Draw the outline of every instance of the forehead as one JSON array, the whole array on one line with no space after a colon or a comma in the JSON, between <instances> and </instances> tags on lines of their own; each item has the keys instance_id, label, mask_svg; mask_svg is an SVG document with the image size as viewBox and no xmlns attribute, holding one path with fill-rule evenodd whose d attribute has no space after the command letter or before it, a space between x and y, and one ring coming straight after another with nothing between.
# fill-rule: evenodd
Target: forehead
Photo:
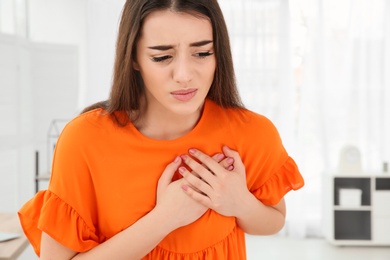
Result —
<instances>
[{"instance_id":1,"label":"forehead","mask_svg":"<svg viewBox=\"0 0 390 260\"><path fill-rule=\"evenodd\" d=\"M155 11L150 14L144 19L142 28L141 29L140 39L148 44L169 44L180 43L190 43L202 40L213 40L213 35L211 22L207 17L201 16L196 16L192 14L180 12L176 12L169 10L158 10L160 11Z\"/></svg>"}]
</instances>

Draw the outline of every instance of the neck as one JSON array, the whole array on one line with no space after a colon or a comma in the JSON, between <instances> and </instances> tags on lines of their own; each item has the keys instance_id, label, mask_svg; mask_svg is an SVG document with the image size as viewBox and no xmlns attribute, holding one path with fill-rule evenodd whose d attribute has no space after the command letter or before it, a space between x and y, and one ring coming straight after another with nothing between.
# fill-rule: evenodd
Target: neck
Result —
<instances>
[{"instance_id":1,"label":"neck","mask_svg":"<svg viewBox=\"0 0 390 260\"><path fill-rule=\"evenodd\" d=\"M195 127L199 120L202 112L201 109L190 115L180 115L166 112L159 109L155 109L148 107L141 112L139 119L134 123L135 126L143 135L153 139L162 140L171 140L176 139L187 134Z\"/></svg>"}]
</instances>

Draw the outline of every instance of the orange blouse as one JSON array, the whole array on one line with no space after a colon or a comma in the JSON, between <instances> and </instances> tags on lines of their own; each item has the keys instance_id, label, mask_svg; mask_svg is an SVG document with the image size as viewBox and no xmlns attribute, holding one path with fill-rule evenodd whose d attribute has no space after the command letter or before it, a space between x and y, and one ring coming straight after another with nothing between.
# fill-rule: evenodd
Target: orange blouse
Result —
<instances>
[{"instance_id":1,"label":"orange blouse","mask_svg":"<svg viewBox=\"0 0 390 260\"><path fill-rule=\"evenodd\" d=\"M293 159L289 157L283 146L277 130L267 118L245 109L224 109L207 99L200 121L191 132L175 140L156 140L143 136L131 123L121 128L100 108L78 116L65 127L57 143L49 188L38 193L20 209L19 215L22 226L36 253L40 255L40 239L42 230L65 246L77 252L84 252L98 245L134 223L154 208L156 201L156 189L159 178L166 166L178 155L189 153L188 149L194 147L210 155L220 152L224 144L238 151L246 167L248 189L263 203L269 205L277 204L288 191L300 189L305 184ZM234 217L225 217L209 209L203 216L193 223L175 230L167 236L147 255L143 259L191 260L202 259L246 259L244 233L237 225Z\"/></svg>"}]
</instances>

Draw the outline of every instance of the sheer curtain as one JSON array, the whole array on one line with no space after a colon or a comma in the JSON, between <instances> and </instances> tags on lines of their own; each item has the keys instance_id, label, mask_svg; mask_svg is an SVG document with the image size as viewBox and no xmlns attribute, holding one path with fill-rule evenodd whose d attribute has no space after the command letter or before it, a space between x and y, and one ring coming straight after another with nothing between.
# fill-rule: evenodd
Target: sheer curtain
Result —
<instances>
[{"instance_id":1,"label":"sheer curtain","mask_svg":"<svg viewBox=\"0 0 390 260\"><path fill-rule=\"evenodd\" d=\"M382 162L390 160L390 138L387 133L390 129L390 81L389 77L390 43L390 2L383 0L329 0L325 1L317 0L220 0L230 32L235 65L239 87L245 103L250 108L269 117L277 126L289 152L296 160L306 181L306 186L298 192L289 193L286 197L288 209L286 226L282 233L295 237L322 236L322 198L328 191L322 190L323 176L337 170L340 151L346 145L353 145L359 148L362 155L363 172L382 172Z\"/></svg>"},{"instance_id":2,"label":"sheer curtain","mask_svg":"<svg viewBox=\"0 0 390 260\"><path fill-rule=\"evenodd\" d=\"M299 95L298 102L299 106L297 132L297 141L300 153L300 166L305 175L307 183L305 190L306 195L304 201L306 207L311 208L305 210L306 226L305 224L306 235L321 235L321 199L328 191L322 189L322 181L326 175L337 171L341 149L347 145L357 146L362 156L362 170L366 173L382 173L382 163L390 160L389 148L390 142L388 135L390 120L389 107L390 99L389 62L390 56L389 27L390 2L385 0L358 0L354 1L342 0L313 1L297 0L290 0L292 11L292 36L295 61L292 66L296 76L295 84Z\"/></svg>"},{"instance_id":3,"label":"sheer curtain","mask_svg":"<svg viewBox=\"0 0 390 260\"><path fill-rule=\"evenodd\" d=\"M239 90L245 104L248 108L266 116L277 126L284 144L290 155L300 164L300 154L297 136L297 112L299 107L297 101L297 91L294 81L294 72L292 68L292 45L290 33L290 6L288 0L246 0L242 1L230 0L220 0L220 5L224 13L230 36L237 79ZM306 188L298 192L291 192L286 197L288 212L286 225L281 234L292 235L296 237L302 237L306 235L305 231L307 223L305 215L301 215L307 208L303 203ZM301 171L305 178L305 172Z\"/></svg>"}]
</instances>

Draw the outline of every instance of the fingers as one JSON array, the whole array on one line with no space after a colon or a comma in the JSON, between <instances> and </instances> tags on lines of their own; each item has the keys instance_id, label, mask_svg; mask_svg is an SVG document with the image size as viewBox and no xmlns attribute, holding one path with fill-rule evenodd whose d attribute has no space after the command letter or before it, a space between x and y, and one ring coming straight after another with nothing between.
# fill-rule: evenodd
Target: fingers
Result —
<instances>
[{"instance_id":1,"label":"fingers","mask_svg":"<svg viewBox=\"0 0 390 260\"><path fill-rule=\"evenodd\" d=\"M230 171L234 169L233 162L234 164L234 159L231 157L227 157L222 153L218 153L214 155L213 154L212 159L213 159L217 162L224 168Z\"/></svg>"},{"instance_id":2,"label":"fingers","mask_svg":"<svg viewBox=\"0 0 390 260\"><path fill-rule=\"evenodd\" d=\"M167 186L172 182L172 179L175 172L176 172L182 161L182 160L178 155L174 160L174 161L167 165L159 180L158 185Z\"/></svg>"},{"instance_id":3,"label":"fingers","mask_svg":"<svg viewBox=\"0 0 390 260\"><path fill-rule=\"evenodd\" d=\"M209 197L203 194L198 192L191 187L187 185L183 185L182 187L186 194L196 201L200 203L206 207L209 208L213 207L212 206L212 202Z\"/></svg>"},{"instance_id":4,"label":"fingers","mask_svg":"<svg viewBox=\"0 0 390 260\"><path fill-rule=\"evenodd\" d=\"M234 168L233 165L234 159L229 157L224 157L226 156L222 153L217 153L211 157L214 161L218 162L221 166L227 170L231 170ZM206 180L202 179L198 173L193 170L192 169L191 174L196 177L197 177L198 180L194 179L196 178L189 177L195 182L195 185L194 182L188 183L192 189L197 192L202 194L206 194L204 192L200 190L196 185L195 187L196 183L197 183L201 183L198 181L199 180L207 184L208 185L204 187L210 186L209 185ZM208 169L203 163L202 166L206 168L208 171ZM179 171L180 173L180 168Z\"/></svg>"},{"instance_id":5,"label":"fingers","mask_svg":"<svg viewBox=\"0 0 390 260\"><path fill-rule=\"evenodd\" d=\"M191 188L195 191L201 194L206 195L210 194L210 193L212 190L211 186L208 183L197 177L186 169L186 168L182 166L182 167L179 168L179 172L184 178L188 183L187 187Z\"/></svg>"},{"instance_id":6,"label":"fingers","mask_svg":"<svg viewBox=\"0 0 390 260\"><path fill-rule=\"evenodd\" d=\"M202 152L196 149L189 149L189 153L195 158L199 160L203 165L209 169L208 171L205 171L201 169L200 164L191 158L187 156L183 157L182 155L182 158L187 165L193 170L199 174L202 178L207 180L207 173L211 172L213 174L217 176L221 169L221 165L210 157ZM206 174L203 177L202 174Z\"/></svg>"},{"instance_id":7,"label":"fingers","mask_svg":"<svg viewBox=\"0 0 390 260\"><path fill-rule=\"evenodd\" d=\"M220 163L222 161L222 162L225 160L223 160L225 157L222 153L218 153L214 155L213 154L212 159L213 159L217 162ZM197 177L200 177L196 172L192 171L191 173ZM205 165L202 166L206 167Z\"/></svg>"},{"instance_id":8,"label":"fingers","mask_svg":"<svg viewBox=\"0 0 390 260\"><path fill-rule=\"evenodd\" d=\"M222 149L223 149L224 154L228 157L233 158L234 161L233 162L234 169L236 169L238 173L239 172L245 172L245 167L238 152L229 148L229 147L225 145Z\"/></svg>"},{"instance_id":9,"label":"fingers","mask_svg":"<svg viewBox=\"0 0 390 260\"><path fill-rule=\"evenodd\" d=\"M226 157L222 162L219 163L227 170L232 171L234 168L234 158L230 157Z\"/></svg>"},{"instance_id":10,"label":"fingers","mask_svg":"<svg viewBox=\"0 0 390 260\"><path fill-rule=\"evenodd\" d=\"M214 155L213 154L212 159L213 159L217 162L219 163L220 162L225 158L224 154L220 153L218 153Z\"/></svg>"},{"instance_id":11,"label":"fingers","mask_svg":"<svg viewBox=\"0 0 390 260\"><path fill-rule=\"evenodd\" d=\"M219 166L219 163L215 162L212 158L207 156L207 157L209 161L206 163L201 161L202 165L195 160L189 156L185 155L182 155L181 157L183 161L189 168L192 172L192 175L200 180L202 179L209 184L212 185L213 179L215 173L208 169L210 169L210 168L208 164L213 163L217 165L221 168L221 166ZM179 171L180 173L180 168Z\"/></svg>"}]
</instances>

